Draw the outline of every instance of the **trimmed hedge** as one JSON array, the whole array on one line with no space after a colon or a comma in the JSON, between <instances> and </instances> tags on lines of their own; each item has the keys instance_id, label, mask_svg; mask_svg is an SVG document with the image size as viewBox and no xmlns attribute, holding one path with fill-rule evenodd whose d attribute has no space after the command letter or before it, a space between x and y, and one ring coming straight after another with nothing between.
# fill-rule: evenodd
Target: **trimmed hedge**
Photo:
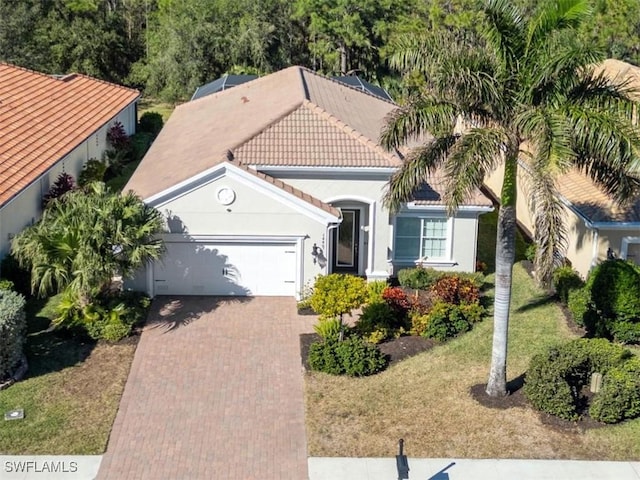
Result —
<instances>
[{"instance_id":1,"label":"trimmed hedge","mask_svg":"<svg viewBox=\"0 0 640 480\"><path fill-rule=\"evenodd\" d=\"M601 390L595 397L589 411L590 416L599 421L607 423L615 423L640 416L640 358L635 357L616 367L611 368L603 380L603 384Z\"/></svg>"},{"instance_id":2,"label":"trimmed hedge","mask_svg":"<svg viewBox=\"0 0 640 480\"><path fill-rule=\"evenodd\" d=\"M327 340L320 342L316 342L311 345L308 358L311 369L334 375L365 376L373 374L383 370L387 364L387 358L375 346L364 341L361 337L351 336L343 341Z\"/></svg>"},{"instance_id":3,"label":"trimmed hedge","mask_svg":"<svg viewBox=\"0 0 640 480\"><path fill-rule=\"evenodd\" d=\"M444 276L445 272L440 271L430 268L416 267L418 268L411 268L400 270L398 273L398 282L404 287L422 290L426 290L439 279Z\"/></svg>"},{"instance_id":4,"label":"trimmed hedge","mask_svg":"<svg viewBox=\"0 0 640 480\"><path fill-rule=\"evenodd\" d=\"M586 284L590 292L592 300L598 312L606 318L616 318L621 320L640 319L640 271L636 266L624 260L614 259L600 263L590 274Z\"/></svg>"},{"instance_id":5,"label":"trimmed hedge","mask_svg":"<svg viewBox=\"0 0 640 480\"><path fill-rule=\"evenodd\" d=\"M581 391L590 381L591 376L595 371L606 375L612 368L620 366L632 356L631 352L619 345L613 344L605 339L577 339L562 345L551 347L547 352L534 356L530 363L525 380L524 392L527 397L536 408L553 415L569 420L577 420L586 406L586 400Z\"/></svg>"},{"instance_id":6,"label":"trimmed hedge","mask_svg":"<svg viewBox=\"0 0 640 480\"><path fill-rule=\"evenodd\" d=\"M19 362L23 352L23 347L26 340L26 319L24 310L26 302L24 297L16 292L8 290L0 290L0 381L10 376L13 370Z\"/></svg>"},{"instance_id":7,"label":"trimmed hedge","mask_svg":"<svg viewBox=\"0 0 640 480\"><path fill-rule=\"evenodd\" d=\"M552 281L554 289L560 300L565 306L568 302L569 294L573 291L581 288L584 286L584 282L579 273L569 266L563 266L554 270L552 277Z\"/></svg>"}]
</instances>

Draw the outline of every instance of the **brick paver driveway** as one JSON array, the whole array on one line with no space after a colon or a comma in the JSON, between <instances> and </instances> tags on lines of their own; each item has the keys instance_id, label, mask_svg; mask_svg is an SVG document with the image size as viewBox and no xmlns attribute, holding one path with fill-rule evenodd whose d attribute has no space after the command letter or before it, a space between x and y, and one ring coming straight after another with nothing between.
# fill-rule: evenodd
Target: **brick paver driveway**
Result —
<instances>
[{"instance_id":1,"label":"brick paver driveway","mask_svg":"<svg viewBox=\"0 0 640 480\"><path fill-rule=\"evenodd\" d=\"M154 301L150 318L140 340L98 478L111 480L148 479L286 479L301 480L307 478L307 457L304 424L303 387L299 351L299 333L310 330L309 321L297 316L294 299L288 298L161 297Z\"/></svg>"}]
</instances>

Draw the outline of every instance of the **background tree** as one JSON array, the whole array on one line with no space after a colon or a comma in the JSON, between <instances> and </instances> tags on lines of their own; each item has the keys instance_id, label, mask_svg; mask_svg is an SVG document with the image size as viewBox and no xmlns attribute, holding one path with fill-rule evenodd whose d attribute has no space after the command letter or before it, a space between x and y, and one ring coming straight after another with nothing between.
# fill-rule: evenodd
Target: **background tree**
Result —
<instances>
[{"instance_id":1,"label":"background tree","mask_svg":"<svg viewBox=\"0 0 640 480\"><path fill-rule=\"evenodd\" d=\"M157 237L163 226L162 216L158 211L146 205L131 192L122 195L110 193L102 183L95 183L87 186L87 191L75 190L68 192L62 197L49 203L40 221L16 235L12 243L12 253L22 266L30 269L32 290L35 294L43 295L68 289L79 301L81 305L85 305L98 295L109 289L113 276L120 273L124 278L132 276L134 271L148 261L159 258L163 251L163 244Z\"/></svg>"},{"instance_id":2,"label":"background tree","mask_svg":"<svg viewBox=\"0 0 640 480\"><path fill-rule=\"evenodd\" d=\"M542 3L531 15L525 16L507 0L490 0L484 4L481 36L464 33L423 38L406 38L400 42L391 64L404 71L419 71L424 77L424 89L390 117L380 141L388 148L397 148L407 141L430 134L435 138L409 154L400 170L391 179L385 201L395 211L437 170L445 174L445 201L449 215L453 214L469 195L482 185L486 174L502 165L504 169L497 234L493 349L487 393L492 396L505 395L506 389L507 339L513 263L515 259L517 181L520 164L524 165L537 249L535 264L539 280L545 284L562 256L565 246L564 208L557 192L557 178L572 167L587 175L616 201L622 202L637 194L640 181L637 175L640 136L632 124L634 105L627 87L615 84L593 73L592 65L603 58L594 49L575 41L577 29L591 18L587 0L552 0Z\"/></svg>"}]
</instances>

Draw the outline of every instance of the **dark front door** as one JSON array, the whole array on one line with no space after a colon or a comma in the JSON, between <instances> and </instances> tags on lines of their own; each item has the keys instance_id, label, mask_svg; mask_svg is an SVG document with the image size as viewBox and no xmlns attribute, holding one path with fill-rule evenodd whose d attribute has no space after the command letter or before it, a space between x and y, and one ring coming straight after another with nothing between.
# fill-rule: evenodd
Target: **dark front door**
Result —
<instances>
[{"instance_id":1,"label":"dark front door","mask_svg":"<svg viewBox=\"0 0 640 480\"><path fill-rule=\"evenodd\" d=\"M341 209L343 218L342 222L336 230L333 237L332 270L334 272L359 274L359 250L360 214L360 210Z\"/></svg>"}]
</instances>

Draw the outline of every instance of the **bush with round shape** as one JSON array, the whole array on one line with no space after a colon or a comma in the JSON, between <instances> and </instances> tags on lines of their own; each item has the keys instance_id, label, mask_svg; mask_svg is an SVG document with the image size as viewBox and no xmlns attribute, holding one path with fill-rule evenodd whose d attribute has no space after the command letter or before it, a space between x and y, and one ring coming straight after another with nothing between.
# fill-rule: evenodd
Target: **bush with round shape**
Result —
<instances>
[{"instance_id":1,"label":"bush with round shape","mask_svg":"<svg viewBox=\"0 0 640 480\"><path fill-rule=\"evenodd\" d=\"M159 133L163 127L164 123L162 115L160 113L153 111L149 111L144 113L140 116L138 127L138 132L151 133L154 139Z\"/></svg>"},{"instance_id":2,"label":"bush with round shape","mask_svg":"<svg viewBox=\"0 0 640 480\"><path fill-rule=\"evenodd\" d=\"M601 390L594 398L589 410L590 416L596 420L606 423L615 423L640 416L640 357L633 357L619 366L611 368L604 377Z\"/></svg>"},{"instance_id":3,"label":"bush with round shape","mask_svg":"<svg viewBox=\"0 0 640 480\"><path fill-rule=\"evenodd\" d=\"M444 302L457 305L463 303L477 303L479 300L479 288L473 281L467 278L463 278L458 275L446 275L435 282L430 288L431 292L438 298Z\"/></svg>"},{"instance_id":4,"label":"bush with round shape","mask_svg":"<svg viewBox=\"0 0 640 480\"><path fill-rule=\"evenodd\" d=\"M366 337L377 331L378 333L372 338L379 341L371 343L378 343L389 338L393 335L393 331L401 326L397 321L397 313L390 305L384 302L378 302L364 306L361 314L355 325L355 330L361 335ZM385 333L384 338L379 338L381 333Z\"/></svg>"},{"instance_id":5,"label":"bush with round shape","mask_svg":"<svg viewBox=\"0 0 640 480\"><path fill-rule=\"evenodd\" d=\"M558 346L553 346L546 351L533 357L528 368L524 388L524 392L528 399L537 409L570 421L578 419L586 404L586 400L581 391L588 383L593 373L598 372L604 375L612 368L622 364L632 356L630 351L619 345L613 344L605 339L577 339Z\"/></svg>"},{"instance_id":6,"label":"bush with round shape","mask_svg":"<svg viewBox=\"0 0 640 480\"><path fill-rule=\"evenodd\" d=\"M339 274L329 274L317 278L313 288L313 293L310 299L310 304L313 309L322 319L337 318L341 318L345 314L350 314L352 310L360 307L367 301L367 286L366 281L362 278L351 275Z\"/></svg>"},{"instance_id":7,"label":"bush with round shape","mask_svg":"<svg viewBox=\"0 0 640 480\"><path fill-rule=\"evenodd\" d=\"M436 281L444 275L444 272L429 268L418 267L414 268L410 268L401 270L398 273L398 281L401 286L414 289L426 290Z\"/></svg>"},{"instance_id":8,"label":"bush with round shape","mask_svg":"<svg viewBox=\"0 0 640 480\"><path fill-rule=\"evenodd\" d=\"M553 287L561 302L566 305L568 301L569 294L573 291L581 288L584 286L584 282L579 273L569 266L563 266L553 270L552 279Z\"/></svg>"},{"instance_id":9,"label":"bush with round shape","mask_svg":"<svg viewBox=\"0 0 640 480\"><path fill-rule=\"evenodd\" d=\"M411 307L411 303L405 292L399 287L388 287L383 291L382 296L383 300L394 310L399 317L404 317Z\"/></svg>"},{"instance_id":10,"label":"bush with round shape","mask_svg":"<svg viewBox=\"0 0 640 480\"><path fill-rule=\"evenodd\" d=\"M595 329L597 316L595 309L591 301L591 296L589 290L585 287L572 290L568 293L567 300L567 307L575 323L580 326L585 327L588 331L592 331Z\"/></svg>"},{"instance_id":11,"label":"bush with round shape","mask_svg":"<svg viewBox=\"0 0 640 480\"><path fill-rule=\"evenodd\" d=\"M325 341L313 343L310 347L309 356L309 365L314 370L335 375L364 376L371 375L383 370L387 364L387 357L379 351L377 347L366 342L360 336L351 336L343 341Z\"/></svg>"},{"instance_id":12,"label":"bush with round shape","mask_svg":"<svg viewBox=\"0 0 640 480\"><path fill-rule=\"evenodd\" d=\"M465 303L458 305L439 301L434 304L431 310L426 316L426 318L416 317L413 323L413 328L423 330L422 335L443 342L460 334L468 331L472 329L473 324L481 320L484 313L484 308L477 303Z\"/></svg>"},{"instance_id":13,"label":"bush with round shape","mask_svg":"<svg viewBox=\"0 0 640 480\"><path fill-rule=\"evenodd\" d=\"M383 302L383 293L388 286L388 282L383 280L376 280L378 281L367 282L367 304L379 303Z\"/></svg>"},{"instance_id":14,"label":"bush with round shape","mask_svg":"<svg viewBox=\"0 0 640 480\"><path fill-rule=\"evenodd\" d=\"M618 259L604 261L596 266L590 274L587 283L587 287L590 292L592 301L599 314L606 318L624 320L636 320L640 319L640 272L638 267L624 260Z\"/></svg>"},{"instance_id":15,"label":"bush with round shape","mask_svg":"<svg viewBox=\"0 0 640 480\"><path fill-rule=\"evenodd\" d=\"M26 302L24 297L16 292L8 290L0 290L0 381L10 376L22 357L24 344L26 340L26 319L24 310Z\"/></svg>"}]
</instances>

